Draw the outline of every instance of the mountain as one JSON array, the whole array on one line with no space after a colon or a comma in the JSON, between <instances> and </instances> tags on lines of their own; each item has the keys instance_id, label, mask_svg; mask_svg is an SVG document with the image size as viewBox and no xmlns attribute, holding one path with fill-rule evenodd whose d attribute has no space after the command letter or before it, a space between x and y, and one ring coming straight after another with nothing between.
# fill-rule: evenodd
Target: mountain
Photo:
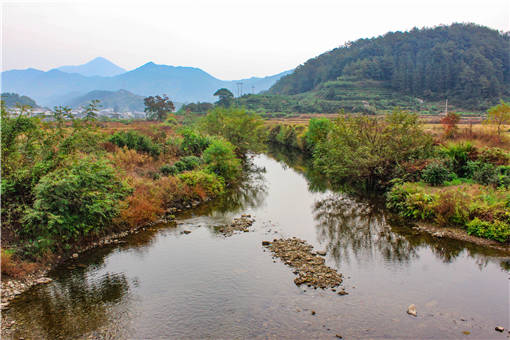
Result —
<instances>
[{"instance_id":1,"label":"mountain","mask_svg":"<svg viewBox=\"0 0 510 340\"><path fill-rule=\"evenodd\" d=\"M98 57L86 63L81 65L71 66L62 66L55 69L67 73L76 73L85 76L102 76L106 77L118 75L126 72L126 70L116 65L110 61L102 57Z\"/></svg>"},{"instance_id":2,"label":"mountain","mask_svg":"<svg viewBox=\"0 0 510 340\"><path fill-rule=\"evenodd\" d=\"M31 98L26 96L20 96L19 94L15 93L1 93L1 99L7 107L13 107L17 105L18 104L31 106L33 108L37 108L38 106L36 102Z\"/></svg>"},{"instance_id":3,"label":"mountain","mask_svg":"<svg viewBox=\"0 0 510 340\"><path fill-rule=\"evenodd\" d=\"M140 111L144 111L144 97L137 95L125 90L112 91L96 90L64 102L63 104L75 108L81 107L88 104L93 100L100 100L101 108L112 108L115 112Z\"/></svg>"},{"instance_id":4,"label":"mountain","mask_svg":"<svg viewBox=\"0 0 510 340\"><path fill-rule=\"evenodd\" d=\"M49 106L60 105L78 96L82 96L91 91L99 90L106 91L117 91L123 89L138 95L145 96L160 94L166 94L175 102L193 102L202 101L211 102L217 100L213 95L216 90L223 87L230 89L233 93L237 93L236 89L237 83L243 82L243 93L254 91L259 92L266 90L282 76L289 73L290 71L263 78L253 78L229 81L220 80L198 68L177 66L161 65L149 62L133 70L112 77L94 76L86 76L76 73L69 73L56 69L45 72L33 69L21 70L13 70L2 72L2 86L4 91L15 92L30 96L42 105Z\"/></svg>"},{"instance_id":5,"label":"mountain","mask_svg":"<svg viewBox=\"0 0 510 340\"><path fill-rule=\"evenodd\" d=\"M391 32L375 38L358 40L327 52L307 61L295 69L293 73L282 78L271 87L269 93L281 95L293 95L313 92L322 95L322 99L337 101L342 100L342 88L351 86L350 82L371 81L378 82L378 86L393 91L398 94L416 97L429 101L438 101L448 98L450 103L462 106L480 109L502 97L510 97L510 34L473 24L453 24L449 26L440 26L432 28L414 29L408 32Z\"/></svg>"}]
</instances>

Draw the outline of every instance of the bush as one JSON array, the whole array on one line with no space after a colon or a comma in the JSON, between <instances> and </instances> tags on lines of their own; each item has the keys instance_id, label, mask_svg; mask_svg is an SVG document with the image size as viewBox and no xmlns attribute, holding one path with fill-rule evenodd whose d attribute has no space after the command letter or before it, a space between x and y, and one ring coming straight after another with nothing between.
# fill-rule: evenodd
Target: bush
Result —
<instances>
[{"instance_id":1,"label":"bush","mask_svg":"<svg viewBox=\"0 0 510 340\"><path fill-rule=\"evenodd\" d=\"M480 220L479 218L475 218L467 224L467 228L468 234L490 239L496 240L500 242L506 242L510 240L510 224L497 220L492 222Z\"/></svg>"},{"instance_id":2,"label":"bush","mask_svg":"<svg viewBox=\"0 0 510 340\"><path fill-rule=\"evenodd\" d=\"M196 131L190 128L186 128L179 131L182 136L181 150L184 154L193 155L199 155L208 147L210 143L210 139L206 136L202 135Z\"/></svg>"},{"instance_id":3,"label":"bush","mask_svg":"<svg viewBox=\"0 0 510 340\"><path fill-rule=\"evenodd\" d=\"M478 156L478 160L485 163L490 163L494 165L506 165L510 162L510 157L508 153L503 150L499 148L488 148L483 150L482 150Z\"/></svg>"},{"instance_id":4,"label":"bush","mask_svg":"<svg viewBox=\"0 0 510 340\"><path fill-rule=\"evenodd\" d=\"M178 175L178 178L185 184L192 188L198 196L202 199L206 197L213 197L223 193L224 191L224 180L213 173L202 171L195 170L193 171L185 172Z\"/></svg>"},{"instance_id":5,"label":"bush","mask_svg":"<svg viewBox=\"0 0 510 340\"><path fill-rule=\"evenodd\" d=\"M407 218L411 218L425 220L430 219L434 217L434 212L432 206L434 199L434 197L426 192L423 187L416 183L396 183L393 187L387 194L387 201L386 206L390 209L396 212L401 216Z\"/></svg>"},{"instance_id":6,"label":"bush","mask_svg":"<svg viewBox=\"0 0 510 340\"><path fill-rule=\"evenodd\" d=\"M436 186L443 185L445 181L449 180L451 177L451 173L449 169L444 164L437 162L433 162L426 166L422 171L422 176L423 181L431 185Z\"/></svg>"},{"instance_id":7,"label":"bush","mask_svg":"<svg viewBox=\"0 0 510 340\"><path fill-rule=\"evenodd\" d=\"M80 236L98 232L110 224L113 218L119 214L120 208L119 202L129 193L128 187L117 179L114 171L106 161L87 157L74 162L70 165L54 171L44 176L34 188L35 202L24 217L25 231L31 235L41 235L64 241L78 238Z\"/></svg>"},{"instance_id":8,"label":"bush","mask_svg":"<svg viewBox=\"0 0 510 340\"><path fill-rule=\"evenodd\" d=\"M196 168L202 164L202 160L198 157L194 156L188 156L181 158L180 162L181 161L184 165L184 170L192 170Z\"/></svg>"},{"instance_id":9,"label":"bush","mask_svg":"<svg viewBox=\"0 0 510 340\"><path fill-rule=\"evenodd\" d=\"M179 171L176 166L166 164L161 167L160 170L161 173L166 176L172 175L176 175Z\"/></svg>"},{"instance_id":10,"label":"bush","mask_svg":"<svg viewBox=\"0 0 510 340\"><path fill-rule=\"evenodd\" d=\"M467 171L466 172L468 177L481 184L488 185L498 185L499 181L498 171L495 166L491 164L478 161L472 162L474 161L468 161L466 167Z\"/></svg>"},{"instance_id":11,"label":"bush","mask_svg":"<svg viewBox=\"0 0 510 340\"><path fill-rule=\"evenodd\" d=\"M452 143L440 149L440 154L450 159L452 163L452 170L460 177L464 177L466 173L467 169L466 170L467 162L472 158L472 155L476 154L476 148L470 143L464 143L454 144Z\"/></svg>"},{"instance_id":12,"label":"bush","mask_svg":"<svg viewBox=\"0 0 510 340\"><path fill-rule=\"evenodd\" d=\"M332 124L331 120L327 118L312 118L309 122L308 130L305 137L308 145L312 148L321 141L325 140L330 130L331 130Z\"/></svg>"},{"instance_id":13,"label":"bush","mask_svg":"<svg viewBox=\"0 0 510 340\"><path fill-rule=\"evenodd\" d=\"M156 158L160 153L160 149L159 145L154 143L149 137L141 134L135 131L122 131L116 133L110 137L109 142L113 143L120 147L124 147L125 146L129 149L133 149L140 152L144 152L148 153Z\"/></svg>"},{"instance_id":14,"label":"bush","mask_svg":"<svg viewBox=\"0 0 510 340\"><path fill-rule=\"evenodd\" d=\"M232 181L239 177L241 170L240 160L236 158L234 146L227 141L219 139L215 139L207 149L203 152L203 158L207 165L206 169L211 172L212 172L221 177L227 182Z\"/></svg>"}]
</instances>

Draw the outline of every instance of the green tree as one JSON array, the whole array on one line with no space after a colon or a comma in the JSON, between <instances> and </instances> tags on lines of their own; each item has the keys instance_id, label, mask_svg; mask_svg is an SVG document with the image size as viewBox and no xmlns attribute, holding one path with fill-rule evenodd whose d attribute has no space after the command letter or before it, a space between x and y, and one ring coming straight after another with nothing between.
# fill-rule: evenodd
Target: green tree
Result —
<instances>
[{"instance_id":1,"label":"green tree","mask_svg":"<svg viewBox=\"0 0 510 340\"><path fill-rule=\"evenodd\" d=\"M35 200L32 208L28 209L24 218L25 226L25 231L33 235L39 235L56 240L70 240L92 232L98 232L110 224L113 218L119 214L120 202L129 192L129 188L116 177L114 169L104 160L99 160L89 157L77 160L65 167L60 168L42 177L34 189Z\"/></svg>"},{"instance_id":2,"label":"green tree","mask_svg":"<svg viewBox=\"0 0 510 340\"><path fill-rule=\"evenodd\" d=\"M398 110L384 117L354 116L339 116L334 122L330 132L324 140L319 142L314 151L314 164L333 181L338 183L351 182L363 182L366 188L380 188L386 186L388 182L394 175L399 164L410 160L427 157L431 154L433 142L431 137L424 132L419 124L417 115Z\"/></svg>"},{"instance_id":3,"label":"green tree","mask_svg":"<svg viewBox=\"0 0 510 340\"><path fill-rule=\"evenodd\" d=\"M510 105L502 100L501 100L499 104L490 108L488 111L487 123L497 125L497 131L499 137L501 134L501 127L506 124L510 124Z\"/></svg>"},{"instance_id":4,"label":"green tree","mask_svg":"<svg viewBox=\"0 0 510 340\"><path fill-rule=\"evenodd\" d=\"M144 99L145 108L144 110L146 114L147 120L153 120L164 121L169 113L173 112L175 108L173 102L165 95L161 96L157 95L158 96L149 96Z\"/></svg>"},{"instance_id":5,"label":"green tree","mask_svg":"<svg viewBox=\"0 0 510 340\"><path fill-rule=\"evenodd\" d=\"M234 96L231 91L225 88L221 88L214 93L214 97L215 96L219 97L219 100L215 103L219 106L222 106L227 108L231 106L233 102Z\"/></svg>"},{"instance_id":6,"label":"green tree","mask_svg":"<svg viewBox=\"0 0 510 340\"><path fill-rule=\"evenodd\" d=\"M237 155L245 155L249 150L255 151L260 150L263 146L264 137L262 133L263 120L260 116L254 113L248 112L243 108L232 107L232 108L217 107L209 112L206 116L202 118L199 125L202 130L212 135L222 136L227 140L234 145Z\"/></svg>"},{"instance_id":7,"label":"green tree","mask_svg":"<svg viewBox=\"0 0 510 340\"><path fill-rule=\"evenodd\" d=\"M204 152L202 157L207 165L206 169L224 178L227 183L236 179L241 174L241 167L240 160L236 156L234 151L235 149L233 145L227 141L220 139L214 139Z\"/></svg>"}]
</instances>

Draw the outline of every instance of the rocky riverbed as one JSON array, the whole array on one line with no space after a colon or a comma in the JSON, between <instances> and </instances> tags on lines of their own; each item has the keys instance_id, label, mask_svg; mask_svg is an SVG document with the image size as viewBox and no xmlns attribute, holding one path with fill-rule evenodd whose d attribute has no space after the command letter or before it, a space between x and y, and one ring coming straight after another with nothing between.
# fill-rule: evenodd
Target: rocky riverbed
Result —
<instances>
[{"instance_id":1,"label":"rocky riverbed","mask_svg":"<svg viewBox=\"0 0 510 340\"><path fill-rule=\"evenodd\" d=\"M242 214L240 218L235 218L231 224L225 225L215 226L215 230L220 233L224 236L227 237L231 236L236 233L243 232L249 232L251 227L256 220L250 216L252 215L246 214Z\"/></svg>"},{"instance_id":2,"label":"rocky riverbed","mask_svg":"<svg viewBox=\"0 0 510 340\"><path fill-rule=\"evenodd\" d=\"M327 253L322 251L313 251L313 246L309 245L306 241L296 238L289 238L285 239L275 239L271 242L267 241L263 241L263 246L267 247L273 253L274 257L281 259L287 265L295 269L294 274L298 275L294 281L298 286L305 285L315 288L333 288L338 286L342 283L343 279L342 275L335 270L325 265L325 260L323 257ZM340 295L348 295L343 288L337 293Z\"/></svg>"}]
</instances>

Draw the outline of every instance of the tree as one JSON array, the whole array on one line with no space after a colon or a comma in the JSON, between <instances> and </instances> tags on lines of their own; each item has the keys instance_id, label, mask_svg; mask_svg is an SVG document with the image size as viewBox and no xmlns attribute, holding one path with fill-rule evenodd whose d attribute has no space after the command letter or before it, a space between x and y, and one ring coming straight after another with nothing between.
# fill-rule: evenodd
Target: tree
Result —
<instances>
[{"instance_id":1,"label":"tree","mask_svg":"<svg viewBox=\"0 0 510 340\"><path fill-rule=\"evenodd\" d=\"M219 99L216 103L218 106L229 107L232 105L234 96L231 91L225 88L221 88L214 93L214 96L218 96L220 98Z\"/></svg>"},{"instance_id":2,"label":"tree","mask_svg":"<svg viewBox=\"0 0 510 340\"><path fill-rule=\"evenodd\" d=\"M147 120L153 120L164 121L167 115L175 109L173 102L165 95L161 96L157 95L158 96L150 96L145 98L144 101L145 107L144 111L146 114Z\"/></svg>"},{"instance_id":3,"label":"tree","mask_svg":"<svg viewBox=\"0 0 510 340\"><path fill-rule=\"evenodd\" d=\"M452 112L448 112L441 120L441 124L443 124L444 128L445 137L449 138L453 136L457 130L457 124L459 123L460 119L460 115L456 113Z\"/></svg>"},{"instance_id":4,"label":"tree","mask_svg":"<svg viewBox=\"0 0 510 340\"><path fill-rule=\"evenodd\" d=\"M200 120L200 125L203 131L212 135L222 136L227 140L234 145L237 155L244 155L249 151L256 151L261 149L264 138L261 134L263 133L262 127L264 123L261 117L254 113L248 112L243 108L228 108L218 107L206 113L208 114Z\"/></svg>"},{"instance_id":5,"label":"tree","mask_svg":"<svg viewBox=\"0 0 510 340\"><path fill-rule=\"evenodd\" d=\"M497 125L497 132L499 137L501 134L501 127L506 124L510 124L510 105L502 100L501 100L499 104L490 108L488 111L488 116L487 121L489 124L493 124Z\"/></svg>"}]
</instances>

